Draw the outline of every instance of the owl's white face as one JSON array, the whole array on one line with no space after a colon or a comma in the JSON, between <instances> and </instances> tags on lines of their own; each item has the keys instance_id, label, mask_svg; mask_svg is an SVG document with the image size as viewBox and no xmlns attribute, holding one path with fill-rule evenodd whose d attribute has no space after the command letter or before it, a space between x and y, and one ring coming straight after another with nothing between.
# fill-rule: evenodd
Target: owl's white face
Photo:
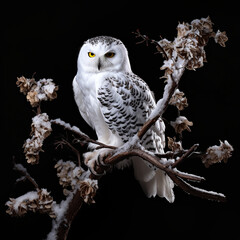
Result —
<instances>
[{"instance_id":1,"label":"owl's white face","mask_svg":"<svg viewBox=\"0 0 240 240\"><path fill-rule=\"evenodd\" d=\"M112 37L100 36L101 37L96 37L89 40L85 42L80 51L78 58L78 69L85 72L89 73L112 72L121 72L125 71L130 72L131 70L127 51L125 47L121 41Z\"/></svg>"}]
</instances>

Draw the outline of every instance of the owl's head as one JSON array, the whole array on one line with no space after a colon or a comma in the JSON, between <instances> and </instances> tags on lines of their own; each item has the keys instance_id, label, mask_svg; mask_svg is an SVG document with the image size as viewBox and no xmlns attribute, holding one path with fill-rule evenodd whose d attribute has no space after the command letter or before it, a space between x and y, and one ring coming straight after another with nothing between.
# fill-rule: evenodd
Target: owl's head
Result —
<instances>
[{"instance_id":1,"label":"owl's head","mask_svg":"<svg viewBox=\"0 0 240 240\"><path fill-rule=\"evenodd\" d=\"M92 73L107 72L111 71L114 72L120 72L124 71L129 72L131 71L127 50L123 43L119 40L115 38L106 36L99 36L90 39L85 42L81 48L79 53L78 60L78 69L81 69L81 71Z\"/></svg>"}]
</instances>

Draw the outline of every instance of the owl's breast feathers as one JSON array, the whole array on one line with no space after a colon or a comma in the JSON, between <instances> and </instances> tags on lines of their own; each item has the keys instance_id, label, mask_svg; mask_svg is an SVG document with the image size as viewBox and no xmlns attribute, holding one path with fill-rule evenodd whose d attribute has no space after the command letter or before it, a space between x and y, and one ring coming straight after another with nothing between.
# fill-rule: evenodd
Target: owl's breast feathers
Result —
<instances>
[{"instance_id":1,"label":"owl's breast feathers","mask_svg":"<svg viewBox=\"0 0 240 240\"><path fill-rule=\"evenodd\" d=\"M97 98L100 103L100 108L108 128L114 133L119 135L123 142L127 142L132 136L134 136L143 125L154 108L156 104L150 89L144 81L136 75L132 73L121 74L106 77L101 86L97 90ZM165 144L165 137L164 133L165 127L163 122L160 119L154 126L158 129L158 134L151 129L147 132L142 141L143 146L151 151L162 152Z\"/></svg>"}]
</instances>

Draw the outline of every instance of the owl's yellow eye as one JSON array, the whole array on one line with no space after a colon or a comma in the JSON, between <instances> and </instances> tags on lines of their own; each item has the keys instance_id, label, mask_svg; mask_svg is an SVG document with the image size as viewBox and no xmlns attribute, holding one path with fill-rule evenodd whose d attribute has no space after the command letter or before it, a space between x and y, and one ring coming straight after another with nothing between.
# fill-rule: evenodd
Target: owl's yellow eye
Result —
<instances>
[{"instance_id":1,"label":"owl's yellow eye","mask_svg":"<svg viewBox=\"0 0 240 240\"><path fill-rule=\"evenodd\" d=\"M88 52L88 56L91 58L95 57L96 55L92 52Z\"/></svg>"},{"instance_id":2,"label":"owl's yellow eye","mask_svg":"<svg viewBox=\"0 0 240 240\"><path fill-rule=\"evenodd\" d=\"M108 58L111 58L115 56L115 53L113 52L108 52L104 55Z\"/></svg>"}]
</instances>

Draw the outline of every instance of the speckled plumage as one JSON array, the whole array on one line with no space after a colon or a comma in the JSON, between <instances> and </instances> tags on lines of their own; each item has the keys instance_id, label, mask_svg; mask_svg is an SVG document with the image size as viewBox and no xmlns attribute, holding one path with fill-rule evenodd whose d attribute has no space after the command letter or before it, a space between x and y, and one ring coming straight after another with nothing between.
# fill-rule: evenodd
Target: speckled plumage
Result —
<instances>
[{"instance_id":1,"label":"speckled plumage","mask_svg":"<svg viewBox=\"0 0 240 240\"><path fill-rule=\"evenodd\" d=\"M99 141L111 145L118 147L125 143L138 132L139 128L144 124L156 105L154 98L147 84L139 77L132 72L131 69L127 51L125 47L121 41L112 37L100 36L86 41L80 51L78 59L78 71L73 81L74 96L82 116L85 120L96 132ZM134 157L124 161L123 164L133 163L135 177L139 182L148 197L158 195L165 198L171 202L174 200L174 195L172 190L173 184L169 177L164 174L161 170L154 169L141 159ZM153 152L163 153L163 149L165 144L165 137L164 133L165 127L163 122L159 119L154 127L147 132L141 142L146 149ZM100 150L95 150L87 155L87 158L96 159L99 154L107 154L107 150L102 149ZM88 56L89 51L95 54L92 58ZM114 53L113 57L109 58L107 53Z\"/></svg>"}]
</instances>

